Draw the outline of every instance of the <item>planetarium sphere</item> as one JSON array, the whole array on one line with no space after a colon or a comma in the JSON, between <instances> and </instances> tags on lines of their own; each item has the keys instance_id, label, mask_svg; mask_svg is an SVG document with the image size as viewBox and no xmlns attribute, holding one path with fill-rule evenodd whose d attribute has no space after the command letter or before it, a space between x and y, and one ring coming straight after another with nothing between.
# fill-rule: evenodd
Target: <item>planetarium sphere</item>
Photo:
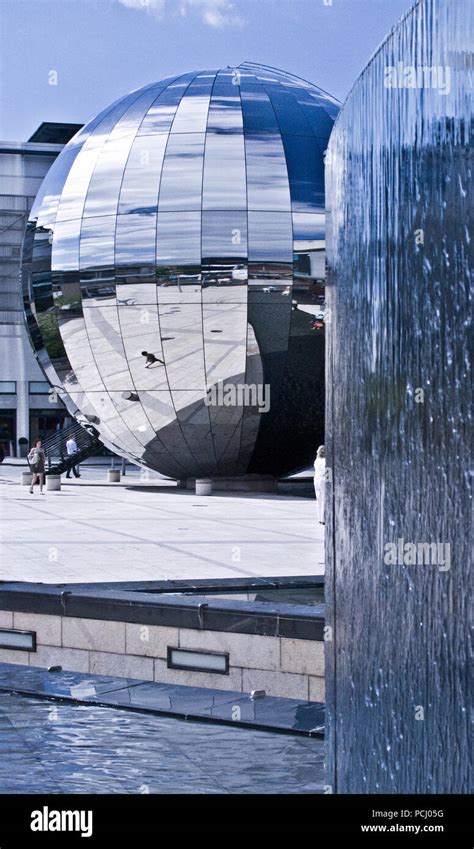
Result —
<instances>
[{"instance_id":1,"label":"planetarium sphere","mask_svg":"<svg viewBox=\"0 0 474 849\"><path fill-rule=\"evenodd\" d=\"M284 474L308 466L324 433L324 296L325 258L323 154L339 107L337 100L308 82L272 68L246 63L239 66L181 74L146 86L116 101L78 132L64 148L42 184L28 221L23 257L23 287L28 328L40 365L73 416L94 423L104 444L130 460L175 478Z\"/></svg>"}]
</instances>

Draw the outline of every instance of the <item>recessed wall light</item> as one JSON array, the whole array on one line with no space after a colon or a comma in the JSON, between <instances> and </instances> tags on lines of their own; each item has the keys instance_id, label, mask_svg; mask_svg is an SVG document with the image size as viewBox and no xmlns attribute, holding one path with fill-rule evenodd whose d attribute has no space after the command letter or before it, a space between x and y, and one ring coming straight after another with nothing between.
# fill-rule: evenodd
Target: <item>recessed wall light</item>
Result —
<instances>
[{"instance_id":1,"label":"recessed wall light","mask_svg":"<svg viewBox=\"0 0 474 849\"><path fill-rule=\"evenodd\" d=\"M167 653L167 664L168 668L179 669L193 671L210 672L220 674L229 674L229 654L207 651L198 651L187 649L179 649L168 646Z\"/></svg>"},{"instance_id":2,"label":"recessed wall light","mask_svg":"<svg viewBox=\"0 0 474 849\"><path fill-rule=\"evenodd\" d=\"M0 629L0 649L12 649L22 651L36 652L36 632L10 629Z\"/></svg>"}]
</instances>

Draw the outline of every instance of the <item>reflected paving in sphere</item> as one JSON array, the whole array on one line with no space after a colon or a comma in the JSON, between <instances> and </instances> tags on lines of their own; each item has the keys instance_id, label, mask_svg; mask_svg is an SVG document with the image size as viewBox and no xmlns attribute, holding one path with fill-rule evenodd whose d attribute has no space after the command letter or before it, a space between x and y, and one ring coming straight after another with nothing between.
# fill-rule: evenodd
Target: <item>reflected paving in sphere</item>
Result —
<instances>
[{"instance_id":1,"label":"reflected paving in sphere","mask_svg":"<svg viewBox=\"0 0 474 849\"><path fill-rule=\"evenodd\" d=\"M72 414L92 420L106 446L136 463L177 478L286 474L311 464L317 444L324 439L324 313L325 251L323 155L339 106L335 99L308 82L271 68L246 62L238 67L188 73L149 85L118 100L78 132L51 167L30 214L23 254L23 292L30 336L41 366Z\"/></svg>"}]
</instances>

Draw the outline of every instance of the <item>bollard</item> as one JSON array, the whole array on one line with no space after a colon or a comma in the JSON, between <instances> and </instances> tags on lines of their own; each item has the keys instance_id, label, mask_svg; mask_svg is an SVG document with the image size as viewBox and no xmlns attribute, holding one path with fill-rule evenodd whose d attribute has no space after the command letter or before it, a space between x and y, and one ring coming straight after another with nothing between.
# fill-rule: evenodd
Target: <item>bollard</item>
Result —
<instances>
[{"instance_id":1,"label":"bollard","mask_svg":"<svg viewBox=\"0 0 474 849\"><path fill-rule=\"evenodd\" d=\"M120 470L118 469L109 469L107 472L107 478L108 482L113 483L120 482Z\"/></svg>"},{"instance_id":2,"label":"bollard","mask_svg":"<svg viewBox=\"0 0 474 849\"><path fill-rule=\"evenodd\" d=\"M212 479L196 479L195 490L196 495L203 496L207 496L212 494Z\"/></svg>"},{"instance_id":3,"label":"bollard","mask_svg":"<svg viewBox=\"0 0 474 849\"><path fill-rule=\"evenodd\" d=\"M46 491L61 491L61 479L60 475L46 475Z\"/></svg>"},{"instance_id":4,"label":"bollard","mask_svg":"<svg viewBox=\"0 0 474 849\"><path fill-rule=\"evenodd\" d=\"M30 472L23 471L21 474L21 485L29 486L31 485L32 477L32 473Z\"/></svg>"}]
</instances>

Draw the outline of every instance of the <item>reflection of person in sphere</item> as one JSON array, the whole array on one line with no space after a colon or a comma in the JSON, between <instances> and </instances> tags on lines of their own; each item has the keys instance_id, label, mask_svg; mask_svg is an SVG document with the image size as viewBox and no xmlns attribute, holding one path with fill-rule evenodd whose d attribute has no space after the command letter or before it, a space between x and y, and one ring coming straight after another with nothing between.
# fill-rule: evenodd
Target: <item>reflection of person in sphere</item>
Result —
<instances>
[{"instance_id":1,"label":"reflection of person in sphere","mask_svg":"<svg viewBox=\"0 0 474 849\"><path fill-rule=\"evenodd\" d=\"M314 464L314 485L317 502L317 515L319 523L324 524L325 522L325 486L326 478L325 455L325 446L320 446L317 451L316 458Z\"/></svg>"},{"instance_id":2,"label":"reflection of person in sphere","mask_svg":"<svg viewBox=\"0 0 474 849\"><path fill-rule=\"evenodd\" d=\"M145 357L146 362L145 363L145 368L150 368L150 366L156 363L160 363L160 364L164 365L164 362L158 358L152 353L147 352L142 350L141 354Z\"/></svg>"}]
</instances>

